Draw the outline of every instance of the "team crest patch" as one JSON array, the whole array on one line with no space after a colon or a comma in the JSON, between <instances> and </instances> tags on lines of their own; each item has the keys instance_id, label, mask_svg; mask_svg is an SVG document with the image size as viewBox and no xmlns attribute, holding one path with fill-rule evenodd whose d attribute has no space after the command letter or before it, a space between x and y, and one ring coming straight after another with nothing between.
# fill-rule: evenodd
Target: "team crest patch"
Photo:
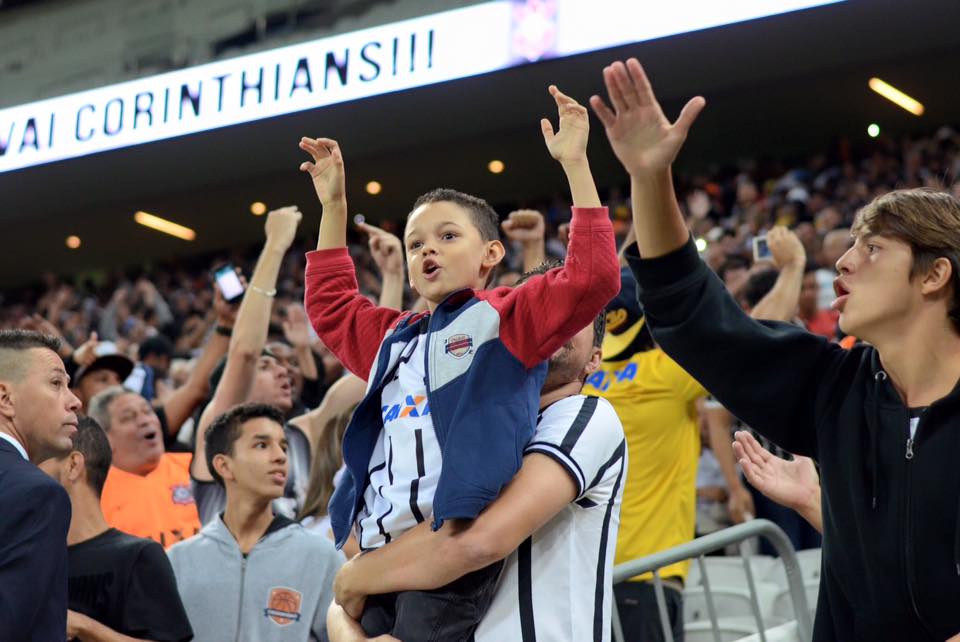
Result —
<instances>
[{"instance_id":1,"label":"team crest patch","mask_svg":"<svg viewBox=\"0 0 960 642\"><path fill-rule=\"evenodd\" d=\"M264 611L264 615L269 618L282 627L294 622L298 622L301 618L300 608L302 600L302 594L292 589L283 587L272 588L269 595L267 607Z\"/></svg>"},{"instance_id":2,"label":"team crest patch","mask_svg":"<svg viewBox=\"0 0 960 642\"><path fill-rule=\"evenodd\" d=\"M457 334L449 337L445 343L445 352L456 358L460 358L468 354L471 350L473 346L473 340L470 336L462 334Z\"/></svg>"},{"instance_id":3,"label":"team crest patch","mask_svg":"<svg viewBox=\"0 0 960 642\"><path fill-rule=\"evenodd\" d=\"M174 485L171 487L172 495L172 500L175 505L186 505L193 504L195 501L192 491L189 485Z\"/></svg>"}]
</instances>

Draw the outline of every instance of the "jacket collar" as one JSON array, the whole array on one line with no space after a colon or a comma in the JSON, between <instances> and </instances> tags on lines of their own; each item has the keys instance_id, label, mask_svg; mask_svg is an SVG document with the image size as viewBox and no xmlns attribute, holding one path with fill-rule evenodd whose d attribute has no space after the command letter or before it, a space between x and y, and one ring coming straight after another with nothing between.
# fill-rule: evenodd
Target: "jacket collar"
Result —
<instances>
[{"instance_id":1,"label":"jacket collar","mask_svg":"<svg viewBox=\"0 0 960 642\"><path fill-rule=\"evenodd\" d=\"M9 450L17 453L25 460L29 461L28 455L24 447L20 442L10 435L4 432L0 432L0 449Z\"/></svg>"}]
</instances>

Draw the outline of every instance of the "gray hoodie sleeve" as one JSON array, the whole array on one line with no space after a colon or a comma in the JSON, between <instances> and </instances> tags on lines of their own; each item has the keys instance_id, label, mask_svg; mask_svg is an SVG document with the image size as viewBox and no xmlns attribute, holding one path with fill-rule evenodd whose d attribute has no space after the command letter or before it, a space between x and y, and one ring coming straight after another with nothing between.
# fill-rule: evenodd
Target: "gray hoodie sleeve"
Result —
<instances>
[{"instance_id":1,"label":"gray hoodie sleeve","mask_svg":"<svg viewBox=\"0 0 960 642\"><path fill-rule=\"evenodd\" d=\"M320 581L321 589L318 599L317 607L311 630L313 639L323 642L329 641L326 629L326 615L333 598L333 582L337 573L345 561L343 554L334 547L332 544L326 548L325 557L320 566L322 568Z\"/></svg>"}]
</instances>

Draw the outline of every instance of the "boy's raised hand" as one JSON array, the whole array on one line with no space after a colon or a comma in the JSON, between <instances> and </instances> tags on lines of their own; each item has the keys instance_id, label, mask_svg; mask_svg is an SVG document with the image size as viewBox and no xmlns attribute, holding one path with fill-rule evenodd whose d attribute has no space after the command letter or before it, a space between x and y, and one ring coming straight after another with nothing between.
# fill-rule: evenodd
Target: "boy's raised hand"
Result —
<instances>
[{"instance_id":1,"label":"boy's raised hand","mask_svg":"<svg viewBox=\"0 0 960 642\"><path fill-rule=\"evenodd\" d=\"M549 119L545 118L541 119L541 128L546 145L551 156L561 163L586 159L586 151L589 132L589 118L587 110L572 98L564 94L554 85L549 85L549 92L554 98L558 109L559 119L559 130L555 133L552 125Z\"/></svg>"},{"instance_id":2,"label":"boy's raised hand","mask_svg":"<svg viewBox=\"0 0 960 642\"><path fill-rule=\"evenodd\" d=\"M705 100L699 96L692 99L686 104L676 122L672 124L666 119L642 67L634 57L625 63L617 61L603 70L603 76L612 109L597 95L591 97L590 104L605 127L607 135L615 154L630 174L634 175L667 169L672 164L684 142L691 126L705 105Z\"/></svg>"},{"instance_id":3,"label":"boy's raised hand","mask_svg":"<svg viewBox=\"0 0 960 642\"><path fill-rule=\"evenodd\" d=\"M313 161L306 161L301 164L299 169L311 175L320 202L325 206L343 198L345 193L344 182L345 171L341 151L337 142L328 138L316 138L302 137L298 147L312 155Z\"/></svg>"}]
</instances>

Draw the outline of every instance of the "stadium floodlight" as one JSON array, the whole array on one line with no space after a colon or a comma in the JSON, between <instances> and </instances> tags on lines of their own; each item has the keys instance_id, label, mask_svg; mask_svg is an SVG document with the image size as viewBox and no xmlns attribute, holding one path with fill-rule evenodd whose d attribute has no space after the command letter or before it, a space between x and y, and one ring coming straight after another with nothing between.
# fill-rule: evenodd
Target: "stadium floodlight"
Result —
<instances>
[{"instance_id":1,"label":"stadium floodlight","mask_svg":"<svg viewBox=\"0 0 960 642\"><path fill-rule=\"evenodd\" d=\"M869 88L900 107L916 116L921 116L924 112L924 105L910 96L882 80L876 77L871 77L868 82Z\"/></svg>"},{"instance_id":2,"label":"stadium floodlight","mask_svg":"<svg viewBox=\"0 0 960 642\"><path fill-rule=\"evenodd\" d=\"M137 211L134 215L134 220L139 224L163 233L188 241L192 241L196 239L196 234L194 230L157 216L148 213L143 211Z\"/></svg>"}]
</instances>

